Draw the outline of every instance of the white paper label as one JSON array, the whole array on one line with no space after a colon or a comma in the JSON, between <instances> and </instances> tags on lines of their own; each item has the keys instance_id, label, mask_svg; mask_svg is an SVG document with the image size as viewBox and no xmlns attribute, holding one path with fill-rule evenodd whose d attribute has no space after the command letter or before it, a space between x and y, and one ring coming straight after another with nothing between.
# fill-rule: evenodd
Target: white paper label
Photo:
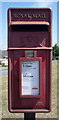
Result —
<instances>
[{"instance_id":1,"label":"white paper label","mask_svg":"<svg viewBox=\"0 0 59 120\"><path fill-rule=\"evenodd\" d=\"M39 61L22 61L22 95L39 95Z\"/></svg>"}]
</instances>

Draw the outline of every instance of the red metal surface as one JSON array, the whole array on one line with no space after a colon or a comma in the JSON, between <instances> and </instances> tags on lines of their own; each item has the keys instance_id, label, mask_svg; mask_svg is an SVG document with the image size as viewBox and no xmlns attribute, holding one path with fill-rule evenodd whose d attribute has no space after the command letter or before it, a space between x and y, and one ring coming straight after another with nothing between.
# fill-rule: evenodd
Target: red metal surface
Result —
<instances>
[{"instance_id":1,"label":"red metal surface","mask_svg":"<svg viewBox=\"0 0 59 120\"><path fill-rule=\"evenodd\" d=\"M10 112L50 112L51 110L51 67L52 55L52 51L51 32L51 10L47 8L10 8L8 11L8 108ZM21 93L21 84L22 80L19 78L21 78L22 70L21 71L22 60L36 60L40 61L40 67L41 65L39 76L40 74L40 95L36 96L36 95L34 96L30 95L26 96L22 96ZM33 50L34 52L34 56L33 58L29 58L28 55L28 50ZM23 24L24 21L27 24ZM44 22L45 24L42 23ZM33 24L34 22L34 26ZM41 57L41 61L40 59ZM46 24L47 23L49 24Z\"/></svg>"}]
</instances>

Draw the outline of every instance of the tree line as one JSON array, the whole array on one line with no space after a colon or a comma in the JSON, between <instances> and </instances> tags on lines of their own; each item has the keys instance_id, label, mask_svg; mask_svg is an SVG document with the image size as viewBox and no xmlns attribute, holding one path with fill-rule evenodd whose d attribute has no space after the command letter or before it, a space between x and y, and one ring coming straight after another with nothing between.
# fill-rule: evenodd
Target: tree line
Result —
<instances>
[{"instance_id":1,"label":"tree line","mask_svg":"<svg viewBox=\"0 0 59 120\"><path fill-rule=\"evenodd\" d=\"M55 59L59 60L59 47L56 43L53 47L53 59Z\"/></svg>"}]
</instances>

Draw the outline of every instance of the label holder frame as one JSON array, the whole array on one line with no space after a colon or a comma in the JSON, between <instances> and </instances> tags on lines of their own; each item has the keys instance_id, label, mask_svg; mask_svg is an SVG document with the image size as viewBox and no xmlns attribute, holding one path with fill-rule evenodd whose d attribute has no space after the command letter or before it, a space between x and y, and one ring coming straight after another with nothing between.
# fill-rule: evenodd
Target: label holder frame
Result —
<instances>
[{"instance_id":1,"label":"label holder frame","mask_svg":"<svg viewBox=\"0 0 59 120\"><path fill-rule=\"evenodd\" d=\"M42 86L42 58L40 57L30 57L32 58L26 57L21 57L19 60L19 96L22 98L40 98L42 89L41 84ZM39 92L40 90L39 95L22 95L22 62L25 61L39 61L39 70L40 68L39 73Z\"/></svg>"}]
</instances>

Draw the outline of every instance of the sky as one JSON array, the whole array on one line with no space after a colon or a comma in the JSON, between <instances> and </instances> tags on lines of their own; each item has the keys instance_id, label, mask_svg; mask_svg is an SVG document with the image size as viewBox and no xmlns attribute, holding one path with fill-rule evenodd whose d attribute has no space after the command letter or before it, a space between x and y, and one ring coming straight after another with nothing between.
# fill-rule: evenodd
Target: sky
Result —
<instances>
[{"instance_id":1,"label":"sky","mask_svg":"<svg viewBox=\"0 0 59 120\"><path fill-rule=\"evenodd\" d=\"M59 46L59 3L58 1L57 8L57 42Z\"/></svg>"},{"instance_id":2,"label":"sky","mask_svg":"<svg viewBox=\"0 0 59 120\"><path fill-rule=\"evenodd\" d=\"M52 10L52 46L57 43L57 2L54 2L55 1L57 0L50 0L49 1L49 2L45 2L45 0L40 0L44 2L38 2L38 0L34 0L34 2L29 2L30 1L28 0L28 2L24 2L26 1L22 0L22 2L20 1L21 2L17 2L14 0L15 1L15 2L13 2L13 0L11 0L10 1L12 2L7 2L9 1L7 0L4 2L4 0L1 1L2 0L0 0L1 2L0 3L0 19L1 17L0 22L0 27L1 25L0 30L0 34L1 32L0 37L0 41L1 39L0 45L0 49L5 50L7 49L8 33L7 18L7 11L9 7L50 7ZM17 0L17 1L18 1L20 0ZM31 1L33 0L30 0ZM51 1L53 1L51 2L50 2Z\"/></svg>"}]
</instances>

